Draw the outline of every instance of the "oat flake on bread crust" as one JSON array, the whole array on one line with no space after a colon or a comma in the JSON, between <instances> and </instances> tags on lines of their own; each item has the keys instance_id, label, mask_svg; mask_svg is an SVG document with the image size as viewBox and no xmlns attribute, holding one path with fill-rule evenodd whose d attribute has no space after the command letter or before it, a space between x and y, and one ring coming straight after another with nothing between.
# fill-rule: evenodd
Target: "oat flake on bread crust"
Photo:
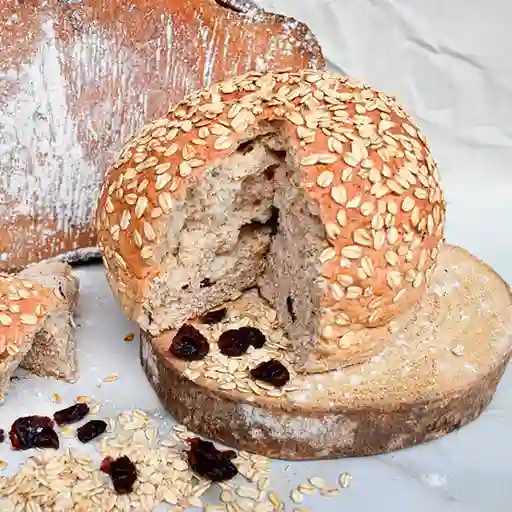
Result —
<instances>
[{"instance_id":1,"label":"oat flake on bread crust","mask_svg":"<svg viewBox=\"0 0 512 512\"><path fill-rule=\"evenodd\" d=\"M293 341L298 371L319 371L360 362L379 351L387 341L381 336L368 336L368 332L416 306L431 278L444 237L445 205L437 168L420 130L393 98L351 79L326 72L284 70L276 72L247 74L194 93L170 109L167 116L148 125L125 145L116 163L109 168L100 197L97 218L99 244L106 267L107 280L127 315L149 332L157 335L240 295L241 291L255 285L276 310L279 320Z\"/></svg>"},{"instance_id":2,"label":"oat flake on bread crust","mask_svg":"<svg viewBox=\"0 0 512 512\"><path fill-rule=\"evenodd\" d=\"M3 401L5 393L9 385L10 379L13 373L32 346L35 334L43 327L48 311L58 307L59 299L54 295L52 290L41 285L27 280L2 274L0 278L0 405Z\"/></svg>"}]
</instances>

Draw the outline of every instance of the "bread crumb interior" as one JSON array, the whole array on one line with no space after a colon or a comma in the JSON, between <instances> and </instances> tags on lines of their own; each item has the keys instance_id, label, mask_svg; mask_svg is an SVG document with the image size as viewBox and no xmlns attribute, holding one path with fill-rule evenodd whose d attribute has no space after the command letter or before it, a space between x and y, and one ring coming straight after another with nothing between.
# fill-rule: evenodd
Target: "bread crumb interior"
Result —
<instances>
[{"instance_id":1,"label":"bread crumb interior","mask_svg":"<svg viewBox=\"0 0 512 512\"><path fill-rule=\"evenodd\" d=\"M157 333L169 328L176 328L188 319L193 318L240 296L243 291L255 287L277 312L280 323L295 342L303 344L311 343L316 329L321 282L317 282L319 274L318 255L326 246L324 229L312 203L308 203L299 182L298 166L277 133L270 130L256 139L245 140L228 159L215 162L206 169L202 179L188 185L186 196L182 204L175 204L168 226L168 249L162 265L169 270L156 282L148 307L152 312L144 315L147 320L147 330Z\"/></svg>"}]
</instances>

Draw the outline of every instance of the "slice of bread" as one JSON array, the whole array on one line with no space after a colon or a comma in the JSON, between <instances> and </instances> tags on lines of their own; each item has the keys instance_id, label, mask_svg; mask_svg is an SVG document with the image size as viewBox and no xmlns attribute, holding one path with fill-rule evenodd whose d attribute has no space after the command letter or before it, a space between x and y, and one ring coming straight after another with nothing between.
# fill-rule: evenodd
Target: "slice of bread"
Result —
<instances>
[{"instance_id":1,"label":"slice of bread","mask_svg":"<svg viewBox=\"0 0 512 512\"><path fill-rule=\"evenodd\" d=\"M60 312L67 307L65 302L54 294L52 289L31 281L15 276L1 275L0 280L0 404L4 400L4 395L8 387L12 374L32 347L38 333L46 328L52 315Z\"/></svg>"},{"instance_id":2,"label":"slice of bread","mask_svg":"<svg viewBox=\"0 0 512 512\"><path fill-rule=\"evenodd\" d=\"M21 278L26 279L46 287L58 300L57 306L49 312L42 327L35 335L32 346L21 363L21 367L36 375L52 377L70 382L76 381L78 371L77 366L75 340L75 325L73 317L77 302L79 287L79 280L72 272L68 264L60 262L44 262L26 267L17 275Z\"/></svg>"}]
</instances>

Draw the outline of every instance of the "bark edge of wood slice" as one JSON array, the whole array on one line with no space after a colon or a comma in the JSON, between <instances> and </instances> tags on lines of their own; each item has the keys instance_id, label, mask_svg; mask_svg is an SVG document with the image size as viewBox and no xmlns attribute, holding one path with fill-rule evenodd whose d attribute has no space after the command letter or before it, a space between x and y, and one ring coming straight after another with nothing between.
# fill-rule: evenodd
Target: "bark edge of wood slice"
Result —
<instances>
[{"instance_id":1,"label":"bark edge of wood slice","mask_svg":"<svg viewBox=\"0 0 512 512\"><path fill-rule=\"evenodd\" d=\"M184 374L187 364L171 356L168 350L173 336L173 331L154 337L141 330L141 362L148 378L166 408L191 431L232 447L274 458L293 460L307 460L380 454L431 441L447 434L475 420L491 401L512 354L512 289L494 270L461 248L445 245L430 287L417 309L396 320L386 331L391 343L380 355L363 364L326 374L298 376L294 384L300 388L280 398L220 389L217 381L203 376L192 381Z\"/></svg>"}]
</instances>

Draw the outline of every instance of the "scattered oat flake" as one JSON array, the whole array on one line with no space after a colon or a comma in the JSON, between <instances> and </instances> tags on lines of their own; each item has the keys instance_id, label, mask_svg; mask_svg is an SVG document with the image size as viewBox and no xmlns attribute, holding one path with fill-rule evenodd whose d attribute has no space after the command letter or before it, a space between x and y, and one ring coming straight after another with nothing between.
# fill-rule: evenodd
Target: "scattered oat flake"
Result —
<instances>
[{"instance_id":1,"label":"scattered oat flake","mask_svg":"<svg viewBox=\"0 0 512 512\"><path fill-rule=\"evenodd\" d=\"M264 475L258 479L257 486L260 491L263 491L267 489L269 485L269 480L268 476Z\"/></svg>"},{"instance_id":2,"label":"scattered oat flake","mask_svg":"<svg viewBox=\"0 0 512 512\"><path fill-rule=\"evenodd\" d=\"M109 375L102 380L105 382L114 382L118 380L119 378L119 376L117 375Z\"/></svg>"},{"instance_id":3,"label":"scattered oat flake","mask_svg":"<svg viewBox=\"0 0 512 512\"><path fill-rule=\"evenodd\" d=\"M204 506L202 501L199 497L193 496L192 496L188 498L188 504L192 507L201 508L201 510Z\"/></svg>"},{"instance_id":4,"label":"scattered oat flake","mask_svg":"<svg viewBox=\"0 0 512 512\"><path fill-rule=\"evenodd\" d=\"M303 499L303 496L301 492L297 489L293 489L290 494L290 497L293 502L298 504L302 503Z\"/></svg>"},{"instance_id":5,"label":"scattered oat flake","mask_svg":"<svg viewBox=\"0 0 512 512\"><path fill-rule=\"evenodd\" d=\"M268 494L268 498L271 504L278 509L283 505L282 501L278 495L275 491L270 491Z\"/></svg>"},{"instance_id":6,"label":"scattered oat flake","mask_svg":"<svg viewBox=\"0 0 512 512\"><path fill-rule=\"evenodd\" d=\"M338 494L339 493L339 489L336 487L326 487L320 490L321 494L321 495L327 497L331 497Z\"/></svg>"},{"instance_id":7,"label":"scattered oat flake","mask_svg":"<svg viewBox=\"0 0 512 512\"><path fill-rule=\"evenodd\" d=\"M118 458L127 455L136 465L140 478L134 492L129 495L117 496L94 461L78 450L61 450L44 452L30 458L22 464L18 473L11 477L0 477L0 504L4 489L9 489L9 499L13 501L15 507L30 502L30 512L45 510L138 510L151 510L165 502L176 512L183 512L188 507L213 512L269 512L273 509L266 497L266 492L258 488L257 482L267 481L264 477L269 468L269 460L241 454L237 457L252 475L254 484L237 487L237 497L232 484L219 483L225 502L222 506L206 506L199 497L212 485L209 481L197 481L184 458L187 443L180 441L179 437L186 439L195 435L182 426L174 427L171 436L174 443L166 445L154 437L158 431L157 424L143 411L124 411L114 419L109 419L110 429L97 445L102 457ZM275 492L268 498L278 505L273 510L284 511L284 505ZM136 424L138 428L131 431L131 426ZM63 427L60 431L65 432L68 427ZM40 492L43 484L45 492Z\"/></svg>"},{"instance_id":8,"label":"scattered oat flake","mask_svg":"<svg viewBox=\"0 0 512 512\"><path fill-rule=\"evenodd\" d=\"M461 356L464 355L465 350L464 346L459 344L460 345L457 345L451 349L452 353L457 356Z\"/></svg>"},{"instance_id":9,"label":"scattered oat flake","mask_svg":"<svg viewBox=\"0 0 512 512\"><path fill-rule=\"evenodd\" d=\"M61 403L62 399L61 395L57 393L54 393L53 396L53 401L56 403Z\"/></svg>"},{"instance_id":10,"label":"scattered oat flake","mask_svg":"<svg viewBox=\"0 0 512 512\"><path fill-rule=\"evenodd\" d=\"M100 402L96 402L90 406L90 413L92 414L96 414L99 410L101 406L101 404Z\"/></svg>"},{"instance_id":11,"label":"scattered oat flake","mask_svg":"<svg viewBox=\"0 0 512 512\"><path fill-rule=\"evenodd\" d=\"M82 395L80 395L76 397L75 400L77 403L89 403L90 400L88 396Z\"/></svg>"},{"instance_id":12,"label":"scattered oat flake","mask_svg":"<svg viewBox=\"0 0 512 512\"><path fill-rule=\"evenodd\" d=\"M225 503L229 503L233 501L234 501L234 496L231 490L223 490L220 494L220 498L221 502Z\"/></svg>"},{"instance_id":13,"label":"scattered oat flake","mask_svg":"<svg viewBox=\"0 0 512 512\"><path fill-rule=\"evenodd\" d=\"M344 472L340 474L339 481L341 488L348 488L351 484L352 480L352 476L348 473L346 472Z\"/></svg>"},{"instance_id":14,"label":"scattered oat flake","mask_svg":"<svg viewBox=\"0 0 512 512\"><path fill-rule=\"evenodd\" d=\"M8 467L8 463L6 461L0 460L0 471L6 469Z\"/></svg>"},{"instance_id":15,"label":"scattered oat flake","mask_svg":"<svg viewBox=\"0 0 512 512\"><path fill-rule=\"evenodd\" d=\"M315 487L319 489L322 489L326 487L327 485L326 481L323 478L319 477L312 477L308 479L311 484Z\"/></svg>"},{"instance_id":16,"label":"scattered oat flake","mask_svg":"<svg viewBox=\"0 0 512 512\"><path fill-rule=\"evenodd\" d=\"M60 433L65 437L73 437L75 433L74 429L70 427L65 426L60 428Z\"/></svg>"},{"instance_id":17,"label":"scattered oat flake","mask_svg":"<svg viewBox=\"0 0 512 512\"><path fill-rule=\"evenodd\" d=\"M135 336L135 334L133 333L129 333L124 337L124 341L126 342L130 342L134 340Z\"/></svg>"},{"instance_id":18,"label":"scattered oat flake","mask_svg":"<svg viewBox=\"0 0 512 512\"><path fill-rule=\"evenodd\" d=\"M298 487L298 489L301 493L306 494L314 494L316 491L316 487L313 486L308 484L300 484Z\"/></svg>"},{"instance_id":19,"label":"scattered oat flake","mask_svg":"<svg viewBox=\"0 0 512 512\"><path fill-rule=\"evenodd\" d=\"M245 498L249 498L255 500L258 498L258 491L254 488L245 486L241 486L236 489L236 492L240 497Z\"/></svg>"}]
</instances>

